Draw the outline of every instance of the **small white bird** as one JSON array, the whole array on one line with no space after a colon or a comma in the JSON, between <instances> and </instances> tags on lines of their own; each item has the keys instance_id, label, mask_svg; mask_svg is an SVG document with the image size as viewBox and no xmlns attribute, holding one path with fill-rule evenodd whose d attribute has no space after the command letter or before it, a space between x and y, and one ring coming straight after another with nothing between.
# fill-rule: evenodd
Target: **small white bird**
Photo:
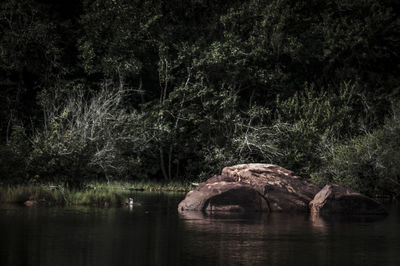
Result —
<instances>
[{"instance_id":1,"label":"small white bird","mask_svg":"<svg viewBox=\"0 0 400 266\"><path fill-rule=\"evenodd\" d=\"M129 199L129 204L128 202L129 206L133 206L134 204L133 198L129 198L128 201Z\"/></svg>"},{"instance_id":2,"label":"small white bird","mask_svg":"<svg viewBox=\"0 0 400 266\"><path fill-rule=\"evenodd\" d=\"M136 207L141 206L141 204L137 202L134 202L133 198L128 198L128 202L124 203L128 206L129 206L130 209L135 206Z\"/></svg>"}]
</instances>

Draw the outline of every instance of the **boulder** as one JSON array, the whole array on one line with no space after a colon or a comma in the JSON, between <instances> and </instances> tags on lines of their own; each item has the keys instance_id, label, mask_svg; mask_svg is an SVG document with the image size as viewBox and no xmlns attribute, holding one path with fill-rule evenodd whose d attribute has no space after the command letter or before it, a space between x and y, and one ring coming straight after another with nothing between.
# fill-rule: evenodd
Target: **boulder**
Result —
<instances>
[{"instance_id":1,"label":"boulder","mask_svg":"<svg viewBox=\"0 0 400 266\"><path fill-rule=\"evenodd\" d=\"M250 186L244 183L220 181L218 182L207 182L201 185L198 189L191 191L187 194L186 199L180 203L178 209L182 211L189 210L219 211L240 212L242 213L248 211L267 211L269 210L267 202L263 196Z\"/></svg>"},{"instance_id":2,"label":"boulder","mask_svg":"<svg viewBox=\"0 0 400 266\"><path fill-rule=\"evenodd\" d=\"M37 205L37 201L33 200L28 200L23 203L23 204L28 207L34 206Z\"/></svg>"},{"instance_id":3,"label":"boulder","mask_svg":"<svg viewBox=\"0 0 400 266\"><path fill-rule=\"evenodd\" d=\"M314 198L309 205L312 213L317 214L332 214L336 213L347 214L361 215L370 214L386 214L386 211L382 204L375 200L359 193L346 187L339 185L326 185Z\"/></svg>"},{"instance_id":4,"label":"boulder","mask_svg":"<svg viewBox=\"0 0 400 266\"><path fill-rule=\"evenodd\" d=\"M181 212L189 210L218 211L308 211L308 204L319 190L319 188L296 175L293 172L279 166L271 164L242 164L229 167L225 167L222 171L221 175L216 175L205 182L200 184L196 189L189 192L184 200L179 204L178 209Z\"/></svg>"}]
</instances>

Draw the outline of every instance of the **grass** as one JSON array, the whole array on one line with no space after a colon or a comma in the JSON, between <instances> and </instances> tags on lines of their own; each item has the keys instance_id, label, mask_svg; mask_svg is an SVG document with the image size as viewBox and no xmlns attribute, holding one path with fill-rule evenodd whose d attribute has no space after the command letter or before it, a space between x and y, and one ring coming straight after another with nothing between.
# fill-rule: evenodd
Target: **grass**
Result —
<instances>
[{"instance_id":1,"label":"grass","mask_svg":"<svg viewBox=\"0 0 400 266\"><path fill-rule=\"evenodd\" d=\"M11 203L23 203L28 200L34 200L51 205L64 205L66 202L65 198L66 198L65 192L58 190L53 190L49 188L47 190L44 186L32 185L20 185L16 186L10 186L0 187L0 202Z\"/></svg>"},{"instance_id":2,"label":"grass","mask_svg":"<svg viewBox=\"0 0 400 266\"><path fill-rule=\"evenodd\" d=\"M193 188L190 182L185 182L176 181L166 182L144 181L126 182L117 181L108 183L100 182L91 182L86 185L87 188L98 189L113 189L119 191L119 190L128 191L141 191L164 192L187 192Z\"/></svg>"},{"instance_id":3,"label":"grass","mask_svg":"<svg viewBox=\"0 0 400 266\"><path fill-rule=\"evenodd\" d=\"M78 190L74 189L67 189L60 185L49 184L31 185L18 185L14 186L6 185L0 186L0 203L17 203L22 204L28 200L35 200L39 205L55 206L78 205L85 205L103 207L123 205L132 191L170 192L186 192L193 188L190 183L178 182L172 182L164 183L149 181L138 181L136 182L112 182L108 183L102 182L91 182L86 184L83 188Z\"/></svg>"}]
</instances>

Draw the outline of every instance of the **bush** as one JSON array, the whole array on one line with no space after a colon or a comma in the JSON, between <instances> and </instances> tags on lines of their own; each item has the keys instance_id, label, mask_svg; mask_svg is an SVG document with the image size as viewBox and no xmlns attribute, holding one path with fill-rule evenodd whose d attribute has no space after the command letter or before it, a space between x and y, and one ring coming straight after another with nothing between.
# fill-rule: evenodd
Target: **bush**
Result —
<instances>
[{"instance_id":1,"label":"bush","mask_svg":"<svg viewBox=\"0 0 400 266\"><path fill-rule=\"evenodd\" d=\"M19 183L27 181L27 165L28 161L26 156L31 150L30 144L27 137L26 137L24 128L21 126L13 126L11 136L7 144L0 145L0 182L4 181L8 183Z\"/></svg>"},{"instance_id":2,"label":"bush","mask_svg":"<svg viewBox=\"0 0 400 266\"><path fill-rule=\"evenodd\" d=\"M311 173L320 167L321 161L318 152L319 143L325 139L343 139L354 134L358 134L361 116L360 112L355 112L355 106L360 105L360 98L355 92L355 85L350 83L343 83L338 90L318 90L312 85L306 85L304 90L296 93L290 98L283 100L277 99L276 116L276 125L285 125L286 130L282 130L282 126L277 126L276 129L279 129L277 133L280 151L285 155L278 163L287 168L293 170L306 177Z\"/></svg>"},{"instance_id":3,"label":"bush","mask_svg":"<svg viewBox=\"0 0 400 266\"><path fill-rule=\"evenodd\" d=\"M30 170L34 176L38 176L42 179L60 179L74 186L82 184L86 178L104 177L108 180L115 176L121 177L128 171L131 166L128 162L131 154L124 154L128 150L140 150L145 144L146 135L143 128L138 123L140 115L136 112L129 112L121 106L121 102L127 91L105 87L99 92L92 95L85 95L82 91L70 92L65 100L58 105L52 103L45 107L46 112L44 128L33 137L33 148L30 158Z\"/></svg>"},{"instance_id":4,"label":"bush","mask_svg":"<svg viewBox=\"0 0 400 266\"><path fill-rule=\"evenodd\" d=\"M270 116L270 111L264 107L254 105L248 111L237 114L231 119L225 119L220 121L218 127L225 129L220 133L224 138L221 146L217 143L203 149L203 160L204 164L201 176L205 178L217 173L224 167L227 166L252 162L269 163L275 163L285 156L278 148L278 134L286 125L282 124L276 125L271 125Z\"/></svg>"},{"instance_id":5,"label":"bush","mask_svg":"<svg viewBox=\"0 0 400 266\"><path fill-rule=\"evenodd\" d=\"M26 177L26 167L24 158L14 151L10 145L0 145L0 182L11 182L18 183L24 181Z\"/></svg>"},{"instance_id":6,"label":"bush","mask_svg":"<svg viewBox=\"0 0 400 266\"><path fill-rule=\"evenodd\" d=\"M323 185L329 183L337 183L344 184L362 192L373 196L378 195L385 195L398 196L400 192L400 153L400 109L398 103L394 105L392 116L386 120L383 127L354 138L344 143L327 143L321 148L321 152L323 160L323 165L320 170L314 173L312 180L319 185Z\"/></svg>"}]
</instances>

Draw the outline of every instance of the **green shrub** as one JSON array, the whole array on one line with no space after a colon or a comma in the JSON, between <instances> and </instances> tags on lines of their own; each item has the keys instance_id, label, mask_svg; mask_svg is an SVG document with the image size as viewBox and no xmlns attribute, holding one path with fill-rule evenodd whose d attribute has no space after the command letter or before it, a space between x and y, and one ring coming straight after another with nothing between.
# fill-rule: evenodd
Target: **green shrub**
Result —
<instances>
[{"instance_id":1,"label":"green shrub","mask_svg":"<svg viewBox=\"0 0 400 266\"><path fill-rule=\"evenodd\" d=\"M108 180L114 177L123 177L131 166L128 161L132 158L125 151L140 151L145 145L146 133L139 123L139 115L136 111L128 112L122 105L123 97L126 96L126 91L105 86L101 91L92 95L86 95L80 90L70 92L65 100L53 99L52 103L47 103L45 107L46 112L44 128L33 137L32 144L32 151L30 155L30 170L33 176L38 176L42 180L52 180L56 179L64 181L73 186L79 186L88 178L104 177Z\"/></svg>"},{"instance_id":2,"label":"green shrub","mask_svg":"<svg viewBox=\"0 0 400 266\"><path fill-rule=\"evenodd\" d=\"M400 192L400 111L398 103L394 105L392 116L386 120L383 127L354 138L344 143L329 143L322 147L321 152L323 160L323 165L320 170L314 173L312 180L319 185L323 185L329 183L338 183L347 185L364 193L371 195L387 195L398 196Z\"/></svg>"},{"instance_id":3,"label":"green shrub","mask_svg":"<svg viewBox=\"0 0 400 266\"><path fill-rule=\"evenodd\" d=\"M312 85L307 85L303 91L296 92L293 96L285 100L277 99L276 114L277 118L276 122L278 132L277 136L280 150L284 155L278 163L287 168L295 171L301 175L306 176L318 169L321 163L320 157L317 151L320 143L324 139L342 139L358 133L359 127L360 113L355 111L355 106L359 104L360 98L355 92L355 85L350 83L344 83L337 91L333 90L318 90ZM286 124L285 130L282 130L282 124Z\"/></svg>"},{"instance_id":4,"label":"green shrub","mask_svg":"<svg viewBox=\"0 0 400 266\"><path fill-rule=\"evenodd\" d=\"M220 135L224 137L222 145L215 144L205 148L203 152L205 165L201 177L207 178L214 174L219 173L222 168L226 166L251 162L270 163L275 163L285 156L284 152L281 152L278 147L280 134L285 130L287 125L283 123L275 125L271 125L270 112L267 108L260 106L254 105L247 111L233 116L233 119L228 119L220 121L219 127L224 129Z\"/></svg>"},{"instance_id":5,"label":"green shrub","mask_svg":"<svg viewBox=\"0 0 400 266\"><path fill-rule=\"evenodd\" d=\"M19 183L27 181L28 177L27 172L27 168L28 160L26 154L29 154L31 147L27 137L26 137L24 128L21 126L13 126L11 130L11 136L7 143L3 145L0 145L0 182L15 183Z\"/></svg>"}]
</instances>

